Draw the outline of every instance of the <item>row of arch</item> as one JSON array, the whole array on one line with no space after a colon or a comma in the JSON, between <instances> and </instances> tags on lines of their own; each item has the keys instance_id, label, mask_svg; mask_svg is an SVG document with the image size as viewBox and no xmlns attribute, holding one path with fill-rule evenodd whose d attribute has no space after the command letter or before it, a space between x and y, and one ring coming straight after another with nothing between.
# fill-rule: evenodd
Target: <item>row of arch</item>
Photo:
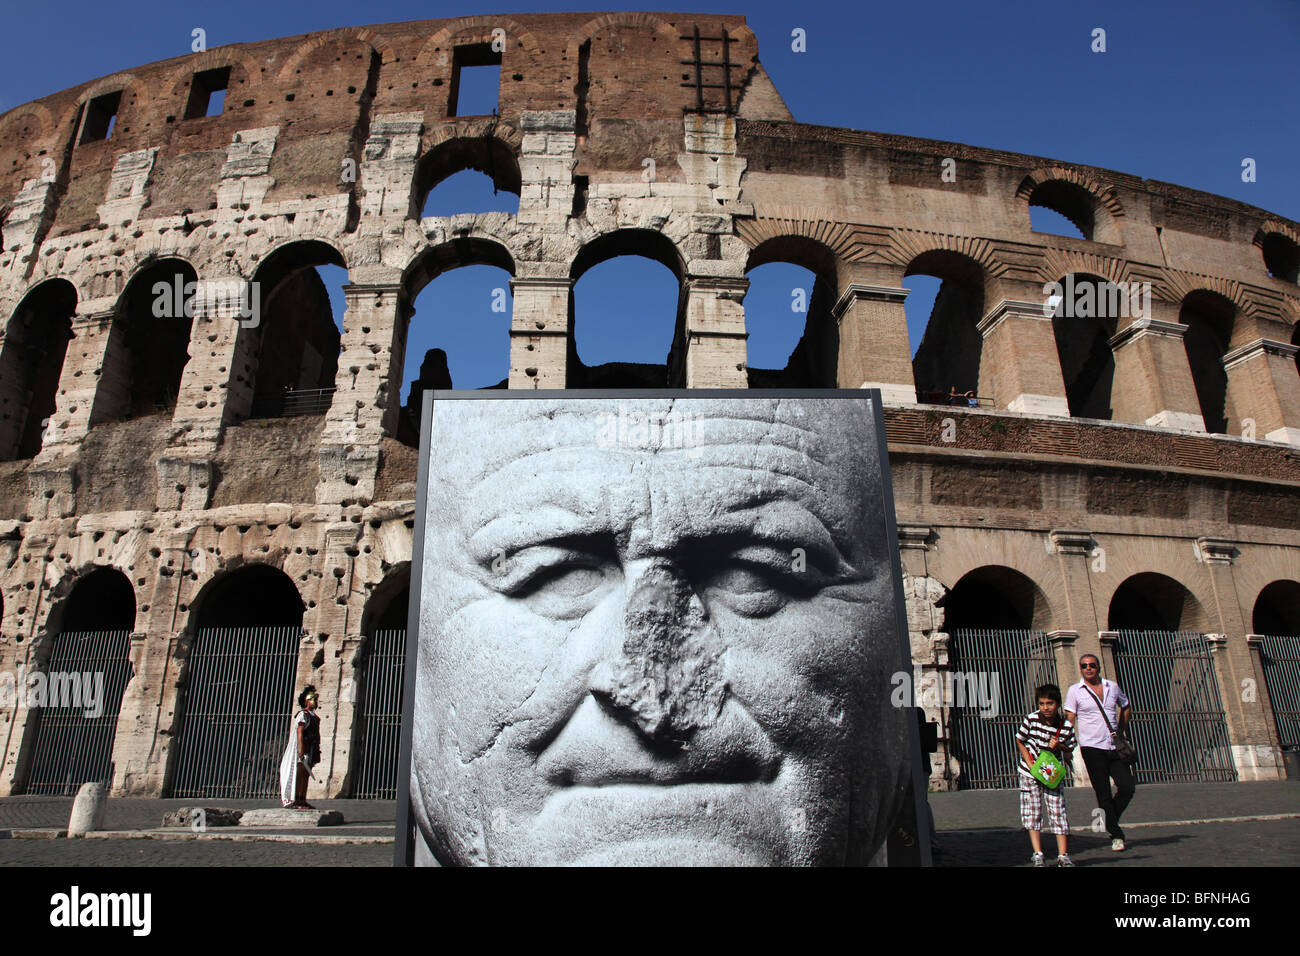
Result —
<instances>
[{"instance_id":1,"label":"row of arch","mask_svg":"<svg viewBox=\"0 0 1300 956\"><path fill-rule=\"evenodd\" d=\"M944 609L943 630L1003 629L1048 631L1054 628L1052 612L1045 591L1026 574L1005 566L990 565L974 569L963 575L937 603ZM1122 581L1109 599L1104 630L1151 630L1205 632L1214 631L1209 611L1181 581L1157 572L1139 572ZM1254 599L1249 620L1252 634L1300 634L1300 582L1280 578L1264 587Z\"/></svg>"},{"instance_id":2,"label":"row of arch","mask_svg":"<svg viewBox=\"0 0 1300 956\"><path fill-rule=\"evenodd\" d=\"M644 264L642 271L622 274L621 322L585 323L576 314L576 295L570 294L568 386L663 387L683 384L680 358L686 267L674 243L660 232L622 228L584 245L569 268L574 290L587 272L613 259ZM274 250L251 277L260 290L260 321L240 331L236 359L244 387L230 390L229 421L283 414L285 394L332 390L338 369L342 327L320 272L327 269L346 276L343 256L331 243L297 239ZM116 326L92 408L91 425L174 409L193 346L192 316L181 293L199 278L192 265L178 257L146 263L127 282L112 320ZM749 367L751 387L813 387L837 385L838 341L832 307L839 295L839 262L831 249L807 238L777 237L753 248L745 268L756 289L763 269L780 268L803 287L769 298L763 335L751 331L753 353L768 336L790 349L783 367ZM77 305L77 290L65 279L48 279L29 291L8 321L0 354L0 458L33 458L54 408ZM979 390L982 338L977 326L985 311L986 270L975 258L949 249L917 254L904 269L905 280L929 276L940 285L912 362L918 401ZM1106 277L1080 272L1060 276L1060 283L1096 305L1084 318L1063 302L1052 321L1070 415L1109 420L1116 360L1111 346L1125 304ZM475 384L502 387L509 364L510 282L516 263L505 245L482 237L456 240L426 250L407 271L403 286L411 303L431 282L461 267L486 266L473 315L452 326L479 333L473 352L488 351L494 337L496 356L476 356L502 375ZM1186 352L1207 432L1226 432L1227 373L1223 368L1239 307L1222 293L1199 288L1186 294L1179 310ZM597 327L625 344L654 325L664 361L585 364L578 348L583 333ZM419 390L453 386L447 358L455 349L420 348L431 340L415 335L407 341L407 378L414 380L407 408L418 408ZM658 307L673 313L653 322L636 311L644 294L628 295L627 283L639 279L659 286ZM1292 341L1300 346L1300 325L1293 327Z\"/></svg>"},{"instance_id":3,"label":"row of arch","mask_svg":"<svg viewBox=\"0 0 1300 956\"><path fill-rule=\"evenodd\" d=\"M190 610L188 633L215 627L302 627L307 608L289 575L271 565L250 564L221 573L206 584ZM965 573L937 603L944 609L944 629L1002 629L1051 630L1054 626L1049 601L1043 589L1023 572L1004 566L988 564ZM1208 610L1183 583L1159 572L1139 572L1122 581L1110 597L1105 625L1107 630L1161 630L1205 632L1212 629ZM79 577L68 593L50 612L46 631L136 630L136 593L125 573L110 566L98 566ZM1249 624L1253 634L1300 634L1300 582L1280 578L1263 587L1252 602ZM409 597L409 564L403 563L392 569L373 591L362 614L362 633L406 628Z\"/></svg>"}]
</instances>

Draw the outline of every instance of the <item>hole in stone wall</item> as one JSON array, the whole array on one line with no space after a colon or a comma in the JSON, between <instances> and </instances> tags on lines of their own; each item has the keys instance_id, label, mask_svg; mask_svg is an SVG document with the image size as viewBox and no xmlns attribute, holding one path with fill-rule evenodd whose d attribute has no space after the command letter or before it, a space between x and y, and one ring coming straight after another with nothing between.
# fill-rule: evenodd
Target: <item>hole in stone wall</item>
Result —
<instances>
[{"instance_id":1,"label":"hole in stone wall","mask_svg":"<svg viewBox=\"0 0 1300 956\"><path fill-rule=\"evenodd\" d=\"M190 94L185 113L185 119L191 119L219 115L223 112L225 99L230 77L230 67L222 67L195 73L191 83Z\"/></svg>"},{"instance_id":2,"label":"hole in stone wall","mask_svg":"<svg viewBox=\"0 0 1300 956\"><path fill-rule=\"evenodd\" d=\"M497 112L500 86L501 54L493 50L491 44L484 43L454 47L453 67L449 95L448 116L492 115Z\"/></svg>"},{"instance_id":3,"label":"hole in stone wall","mask_svg":"<svg viewBox=\"0 0 1300 956\"><path fill-rule=\"evenodd\" d=\"M56 409L56 398L68 342L72 339L71 320L76 308L76 292L70 283L58 278L41 284L25 296L9 322L0 352L0 460L33 458L41 448L46 430Z\"/></svg>"},{"instance_id":4,"label":"hole in stone wall","mask_svg":"<svg viewBox=\"0 0 1300 956\"><path fill-rule=\"evenodd\" d=\"M976 327L984 312L983 273L979 263L960 254L944 250L933 250L917 257L908 265L902 285L910 291L904 305L910 342L914 342L912 368L918 403L968 406L978 399L982 338Z\"/></svg>"},{"instance_id":5,"label":"hole in stone wall","mask_svg":"<svg viewBox=\"0 0 1300 956\"><path fill-rule=\"evenodd\" d=\"M1178 320L1187 326L1183 339L1206 431L1210 433L1228 434L1228 422L1226 409L1227 391L1227 373L1223 365L1223 356L1228 349L1236 310L1232 302L1219 294L1204 290L1196 290L1185 297Z\"/></svg>"},{"instance_id":6,"label":"hole in stone wall","mask_svg":"<svg viewBox=\"0 0 1300 956\"><path fill-rule=\"evenodd\" d=\"M122 90L97 96L86 105L81 137L78 143L83 144L110 139L121 103Z\"/></svg>"}]
</instances>

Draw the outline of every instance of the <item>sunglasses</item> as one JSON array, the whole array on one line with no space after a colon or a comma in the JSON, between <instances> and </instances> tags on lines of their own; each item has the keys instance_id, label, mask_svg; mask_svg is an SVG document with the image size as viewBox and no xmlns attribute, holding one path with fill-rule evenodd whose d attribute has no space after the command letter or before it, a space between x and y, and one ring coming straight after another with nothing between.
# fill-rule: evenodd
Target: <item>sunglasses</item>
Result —
<instances>
[{"instance_id":1,"label":"sunglasses","mask_svg":"<svg viewBox=\"0 0 1300 956\"><path fill-rule=\"evenodd\" d=\"M1099 669L1099 665L1096 663L1084 663L1079 666L1081 670L1095 669Z\"/></svg>"}]
</instances>

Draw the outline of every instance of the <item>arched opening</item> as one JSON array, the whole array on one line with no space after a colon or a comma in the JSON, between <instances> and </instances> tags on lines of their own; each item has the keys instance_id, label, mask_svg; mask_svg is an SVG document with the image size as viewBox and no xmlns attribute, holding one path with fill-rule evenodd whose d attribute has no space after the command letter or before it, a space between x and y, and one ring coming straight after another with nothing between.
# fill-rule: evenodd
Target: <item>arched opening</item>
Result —
<instances>
[{"instance_id":1,"label":"arched opening","mask_svg":"<svg viewBox=\"0 0 1300 956\"><path fill-rule=\"evenodd\" d=\"M511 280L516 267L506 248L490 240L460 239L433 247L413 263L404 281L409 303L400 387L403 405L396 438L418 448L422 395L428 389L474 389L507 387L510 367L510 333L513 311Z\"/></svg>"},{"instance_id":2,"label":"arched opening","mask_svg":"<svg viewBox=\"0 0 1300 956\"><path fill-rule=\"evenodd\" d=\"M24 788L27 793L71 795L85 782L111 782L113 774L113 748L122 697L134 671L129 659L130 636L136 619L135 593L127 576L113 567L97 567L78 579L66 598L53 608L46 626L52 631L34 704L38 707L30 722L31 757Z\"/></svg>"},{"instance_id":3,"label":"arched opening","mask_svg":"<svg viewBox=\"0 0 1300 956\"><path fill-rule=\"evenodd\" d=\"M1287 635L1300 636L1300 582L1289 580L1279 580L1271 583L1261 591L1255 603L1252 616L1252 633L1270 635Z\"/></svg>"},{"instance_id":4,"label":"arched opening","mask_svg":"<svg viewBox=\"0 0 1300 956\"><path fill-rule=\"evenodd\" d=\"M301 241L282 246L265 259L254 274L254 291L261 298L258 327L240 330L247 337L249 380L252 390L249 419L326 413L332 400L341 345L343 310L343 289L348 276L341 254L331 245L317 241Z\"/></svg>"},{"instance_id":5,"label":"arched opening","mask_svg":"<svg viewBox=\"0 0 1300 956\"><path fill-rule=\"evenodd\" d=\"M188 362L196 277L194 269L181 259L163 259L140 271L127 286L116 316L114 335L120 337L116 348L110 347L91 418L92 425L105 421L132 419L175 410L184 368Z\"/></svg>"},{"instance_id":6,"label":"arched opening","mask_svg":"<svg viewBox=\"0 0 1300 956\"><path fill-rule=\"evenodd\" d=\"M1300 282L1300 246L1288 236L1274 231L1265 234L1258 240L1267 272L1271 277L1292 283Z\"/></svg>"},{"instance_id":7,"label":"arched opening","mask_svg":"<svg viewBox=\"0 0 1300 956\"><path fill-rule=\"evenodd\" d=\"M1300 582L1292 580L1278 580L1267 585L1257 597L1252 614L1252 630L1256 637L1260 662L1280 744L1285 748L1300 746Z\"/></svg>"},{"instance_id":8,"label":"arched opening","mask_svg":"<svg viewBox=\"0 0 1300 956\"><path fill-rule=\"evenodd\" d=\"M604 235L584 246L572 264L569 318L570 338L566 386L572 388L662 388L684 383L685 368L681 345L686 300L683 265L672 242L661 234L649 230L627 229ZM643 361L663 355L663 363Z\"/></svg>"},{"instance_id":9,"label":"arched opening","mask_svg":"<svg viewBox=\"0 0 1300 956\"><path fill-rule=\"evenodd\" d=\"M264 565L251 565L224 574L207 585L197 604L179 708L182 717L170 789L172 797L267 798L279 795L279 767L291 726L304 608L296 586L282 570Z\"/></svg>"},{"instance_id":10,"label":"arched opening","mask_svg":"<svg viewBox=\"0 0 1300 956\"><path fill-rule=\"evenodd\" d=\"M941 601L945 611L945 627L950 632L963 629L1047 629L1050 615L1047 599L1041 588L1021 572L1003 566L985 566L965 574Z\"/></svg>"},{"instance_id":11,"label":"arched opening","mask_svg":"<svg viewBox=\"0 0 1300 956\"><path fill-rule=\"evenodd\" d=\"M53 279L40 284L25 296L7 325L3 346L0 350L0 460L33 458L40 450L45 429L55 409L59 382L68 344L72 337L71 324L77 302L76 290L67 280Z\"/></svg>"},{"instance_id":12,"label":"arched opening","mask_svg":"<svg viewBox=\"0 0 1300 956\"><path fill-rule=\"evenodd\" d=\"M291 579L280 569L267 565L255 564L225 573L213 581L206 589L200 600L193 630L200 631L211 628L301 628L305 607L298 590Z\"/></svg>"},{"instance_id":13,"label":"arched opening","mask_svg":"<svg viewBox=\"0 0 1300 956\"><path fill-rule=\"evenodd\" d=\"M1110 219L1098 206L1096 198L1085 187L1063 180L1049 180L1036 185L1028 195L1028 200L1031 228L1034 232L1100 241L1116 241L1109 234Z\"/></svg>"},{"instance_id":14,"label":"arched opening","mask_svg":"<svg viewBox=\"0 0 1300 956\"><path fill-rule=\"evenodd\" d=\"M984 270L978 262L962 254L946 250L933 250L915 257L906 268L903 285L911 291L905 301L909 338L918 344L913 353L913 376L919 402L923 404L949 404L970 405L972 400L977 400L983 339L978 329L984 310Z\"/></svg>"},{"instance_id":15,"label":"arched opening","mask_svg":"<svg viewBox=\"0 0 1300 956\"><path fill-rule=\"evenodd\" d=\"M962 789L1001 789L1016 787L1014 762L1007 760L1006 747L1023 715L1032 707L1036 687L1057 682L1054 656L1045 635L1051 615L1044 592L1026 575L1005 566L984 566L965 574L938 603L944 610L944 628L949 632L950 669L937 675L952 685L943 687L943 703L950 708L950 752L959 765L958 787Z\"/></svg>"},{"instance_id":16,"label":"arched opening","mask_svg":"<svg viewBox=\"0 0 1300 956\"><path fill-rule=\"evenodd\" d=\"M1111 395L1115 370L1114 354L1109 343L1116 332L1119 317L1127 311L1127 303L1119 286L1099 276L1073 272L1060 279L1061 299L1053 311L1052 323L1070 414L1076 417L1108 420L1112 418Z\"/></svg>"},{"instance_id":17,"label":"arched opening","mask_svg":"<svg viewBox=\"0 0 1300 956\"><path fill-rule=\"evenodd\" d=\"M1236 309L1233 303L1224 296L1205 290L1197 290L1185 296L1178 320L1187 326L1184 342L1206 431L1210 433L1227 434L1226 398L1228 381L1223 359L1230 341Z\"/></svg>"},{"instance_id":18,"label":"arched opening","mask_svg":"<svg viewBox=\"0 0 1300 956\"><path fill-rule=\"evenodd\" d=\"M362 623L367 640L364 654L357 666L359 691L355 756L352 763L354 797L368 799L395 799L398 781L401 719L403 710L408 616L410 597L410 565L404 564L393 570L375 590L367 604Z\"/></svg>"},{"instance_id":19,"label":"arched opening","mask_svg":"<svg viewBox=\"0 0 1300 956\"><path fill-rule=\"evenodd\" d=\"M1134 575L1123 582L1111 598L1108 613L1108 630L1156 630L1202 632L1208 627L1208 617L1200 604L1186 587L1172 578L1155 572L1145 572Z\"/></svg>"},{"instance_id":20,"label":"arched opening","mask_svg":"<svg viewBox=\"0 0 1300 956\"><path fill-rule=\"evenodd\" d=\"M1139 783L1173 781L1196 782L1234 781L1236 776L1213 659L1205 634L1209 629L1209 615L1185 586L1167 575L1145 571L1125 579L1111 598L1107 618L1109 631L1117 632L1113 643L1114 679L1135 704L1129 733L1142 756L1135 771Z\"/></svg>"},{"instance_id":21,"label":"arched opening","mask_svg":"<svg viewBox=\"0 0 1300 956\"><path fill-rule=\"evenodd\" d=\"M745 271L750 284L744 300L747 347L748 386L755 388L792 387L833 387L837 384L838 334L832 311L838 295L835 253L821 243L801 237L785 236L767 240L751 252Z\"/></svg>"},{"instance_id":22,"label":"arched opening","mask_svg":"<svg viewBox=\"0 0 1300 956\"><path fill-rule=\"evenodd\" d=\"M66 600L51 613L50 626L62 631L134 631L136 612L135 592L128 578L115 567L98 567L79 579Z\"/></svg>"},{"instance_id":23,"label":"arched opening","mask_svg":"<svg viewBox=\"0 0 1300 956\"><path fill-rule=\"evenodd\" d=\"M511 147L493 136L455 137L442 142L421 159L416 170L413 212L418 210L421 218L469 213L502 212L517 216L521 189L521 176L518 161Z\"/></svg>"}]
</instances>

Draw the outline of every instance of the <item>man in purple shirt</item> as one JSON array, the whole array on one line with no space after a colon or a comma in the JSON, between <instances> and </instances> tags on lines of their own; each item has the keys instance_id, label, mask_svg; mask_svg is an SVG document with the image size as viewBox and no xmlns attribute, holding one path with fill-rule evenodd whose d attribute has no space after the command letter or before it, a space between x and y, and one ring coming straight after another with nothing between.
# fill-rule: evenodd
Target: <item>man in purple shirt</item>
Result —
<instances>
[{"instance_id":1,"label":"man in purple shirt","mask_svg":"<svg viewBox=\"0 0 1300 956\"><path fill-rule=\"evenodd\" d=\"M1064 707L1067 719L1076 727L1079 745L1099 806L1104 811L1106 827L1112 838L1112 850L1121 851L1127 846L1118 820L1136 792L1136 784L1131 767L1116 756L1111 727L1117 732L1124 732L1131 716L1130 701L1116 683L1101 678L1099 658L1091 654L1081 657L1080 668L1083 679L1069 688ZM1115 781L1118 790L1111 794L1111 778ZM1102 714L1103 706L1106 714L1105 720Z\"/></svg>"}]
</instances>

